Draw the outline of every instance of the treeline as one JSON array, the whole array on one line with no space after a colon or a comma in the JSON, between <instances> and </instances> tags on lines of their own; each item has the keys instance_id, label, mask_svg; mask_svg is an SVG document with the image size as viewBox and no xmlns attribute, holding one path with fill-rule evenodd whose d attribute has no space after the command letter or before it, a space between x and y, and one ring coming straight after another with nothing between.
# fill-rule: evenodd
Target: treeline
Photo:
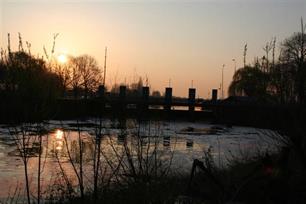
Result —
<instances>
[{"instance_id":1,"label":"treeline","mask_svg":"<svg viewBox=\"0 0 306 204\"><path fill-rule=\"evenodd\" d=\"M7 50L1 50L0 67L0 95L1 99L0 103L1 119L6 118L6 122L15 121L13 122L28 120L39 120L49 114L49 109L55 102L55 100L62 94L61 80L60 76L51 71L49 64L42 58L36 57L33 56L30 51L30 44L27 42L27 50L23 49L21 37L19 35L19 47L18 51L14 52L11 51L10 43ZM10 37L8 36L8 41L10 42Z\"/></svg>"},{"instance_id":2,"label":"treeline","mask_svg":"<svg viewBox=\"0 0 306 204\"><path fill-rule=\"evenodd\" d=\"M50 53L44 48L44 56L38 57L31 54L30 45L27 41L26 44L28 48L24 49L21 36L19 33L19 47L18 51L12 51L10 44L10 35L8 35L8 42L9 42L7 50L1 49L0 68L0 92L1 96L22 95L21 92L30 96L40 97L41 95L44 99L46 93L53 93L52 98L72 98L76 99L83 98L85 99L97 96L99 89L103 86L106 92L108 91L110 95L119 93L119 89L121 85L126 86L126 92L128 96L138 96L141 94L143 86L149 86L147 76L144 82L142 77L136 76L134 81L130 83L119 83L115 82L111 87L106 87L102 69L95 58L86 54L75 57L67 56L67 61L64 63L59 62L54 53L55 49L55 42L57 35L55 35L52 49ZM153 91L152 96L161 96L160 91ZM54 82L52 87L46 87L46 85L50 80ZM31 76L36 79L30 79L26 76ZM28 97L23 97L21 98L25 99Z\"/></svg>"},{"instance_id":3,"label":"treeline","mask_svg":"<svg viewBox=\"0 0 306 204\"><path fill-rule=\"evenodd\" d=\"M94 57L85 54L77 57L69 57L67 63L63 64L55 63L54 67L54 71L61 79L62 87L64 92L63 92L62 96L65 97L69 96L75 98L84 98L86 99L93 96L97 91L99 86L102 85L103 80L102 71Z\"/></svg>"},{"instance_id":4,"label":"treeline","mask_svg":"<svg viewBox=\"0 0 306 204\"><path fill-rule=\"evenodd\" d=\"M83 55L76 57L70 57L67 63L59 63L54 54L56 35L54 37L53 47L50 53L45 49L45 56L34 56L31 52L31 47L30 43L26 42L26 48L24 48L22 39L19 33L19 43L17 51L12 51L10 43L10 34L8 34L8 45L7 49L1 49L0 66L0 95L1 99L0 104L1 117L15 122L18 121L38 120L48 117L54 113L56 104L58 99L70 95L74 98L87 98L94 93L102 82L102 72L98 65L97 61L92 57L88 55Z\"/></svg>"},{"instance_id":5,"label":"treeline","mask_svg":"<svg viewBox=\"0 0 306 204\"><path fill-rule=\"evenodd\" d=\"M306 40L305 27L301 19L301 31L294 34L280 43L279 52L279 56L276 58L276 41L275 37L271 42L268 42L263 48L265 54L263 57L255 59L252 65L246 65L244 62L244 67L238 69L234 75L228 91L230 96L247 96L255 98L262 101L286 104L305 104L306 100ZM244 58L245 60L247 49L247 44L244 49Z\"/></svg>"},{"instance_id":6,"label":"treeline","mask_svg":"<svg viewBox=\"0 0 306 204\"><path fill-rule=\"evenodd\" d=\"M23 120L29 118L45 118L46 115L51 115L57 100L62 98L79 99L86 99L99 96L99 91L103 88L104 92L111 96L118 94L120 85L126 85L126 93L128 97L140 96L144 85L149 86L146 78L145 85L141 77L129 84L128 83L120 84L116 83L111 87L106 87L105 84L103 69L99 65L95 58L86 54L75 57L67 56L67 60L64 64L58 60L55 54L55 44L58 34L54 35L52 51L47 51L44 46L44 56L34 56L31 52L31 44L26 41L26 47L20 34L19 35L18 51L12 51L10 35L8 33L8 45L7 49L1 49L0 62L0 109L2 117L10 118L11 115L15 122L16 116ZM156 96L162 95L157 91L153 91L151 95Z\"/></svg>"},{"instance_id":7,"label":"treeline","mask_svg":"<svg viewBox=\"0 0 306 204\"><path fill-rule=\"evenodd\" d=\"M82 94L86 99L90 92L96 91L98 85L102 83L102 72L98 65L97 61L91 56L87 55L83 55L76 57L69 57L68 63L59 63L54 54L55 40L57 36L54 37L53 47L51 53L48 53L44 48L45 54L44 56L35 56L31 54L30 45L27 41L27 49L24 49L22 40L19 33L19 47L18 51L12 51L10 44L10 35L8 35L8 42L9 42L7 50L1 49L0 68L0 93L4 96L14 96L18 95L23 96L27 96L25 99L30 96L34 98L45 97L47 93L51 93L53 98L63 97L71 89L76 97L80 94L80 90L82 90ZM52 86L48 83L52 81Z\"/></svg>"}]
</instances>

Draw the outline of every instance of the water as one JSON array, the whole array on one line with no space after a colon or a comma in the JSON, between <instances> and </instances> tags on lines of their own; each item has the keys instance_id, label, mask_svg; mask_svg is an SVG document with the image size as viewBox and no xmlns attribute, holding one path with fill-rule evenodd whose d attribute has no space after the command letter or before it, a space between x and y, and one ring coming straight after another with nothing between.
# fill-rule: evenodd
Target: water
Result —
<instances>
[{"instance_id":1,"label":"water","mask_svg":"<svg viewBox=\"0 0 306 204\"><path fill-rule=\"evenodd\" d=\"M110 163L114 166L118 165L120 155L125 155L125 146L130 152L132 158L136 160L140 150L145 159L153 157L163 161L164 166L171 165L171 169L175 171L186 172L190 172L193 160L196 159L203 159L205 152L210 151L213 159L217 166L225 167L229 163L232 158L250 157L255 155L260 152L275 151L279 145L277 141L274 137L275 133L271 131L247 127L228 127L203 123L153 121L144 123L139 123L135 121L131 120L126 121L124 129L118 121L103 120L101 132L101 152L102 150L101 163L105 175L110 175L113 170L109 167ZM50 121L44 125L46 132L42 138L42 185L45 193L50 191L48 184L53 184L63 182L60 178L64 172L73 184L76 184L76 178L69 157L78 167L79 159L79 139L81 138L82 141L85 183L90 183L93 176L93 162L95 135L99 129L96 128L100 121L94 120L81 121L83 122L69 121L62 122L58 121ZM22 148L22 136L17 134L12 134L15 130L20 130L20 127L15 128L2 125L0 129L0 199L17 192L24 196L24 166L17 147ZM35 192L37 180L38 156L39 151L38 147L39 137L31 130L36 130L35 126L27 127L26 135L27 151L31 156L28 161L30 184L31 188Z\"/></svg>"}]
</instances>

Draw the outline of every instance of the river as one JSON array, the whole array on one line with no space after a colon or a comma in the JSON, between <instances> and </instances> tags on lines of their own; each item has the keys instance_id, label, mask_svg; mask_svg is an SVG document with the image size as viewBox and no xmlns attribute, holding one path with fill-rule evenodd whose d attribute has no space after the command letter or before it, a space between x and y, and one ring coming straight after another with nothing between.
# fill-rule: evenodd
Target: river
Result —
<instances>
[{"instance_id":1,"label":"river","mask_svg":"<svg viewBox=\"0 0 306 204\"><path fill-rule=\"evenodd\" d=\"M43 128L41 159L42 163L41 176L41 182L44 194L50 192L50 185L59 182L63 171L72 182L76 182L71 160L78 166L81 139L85 181L90 183L92 176L94 148L97 135L101 135L101 166L105 174L110 174L111 170L109 166L118 164L120 156L126 152L125 146L135 160L140 152L146 158L157 157L164 162L163 164L171 166L171 170L186 173L190 172L193 160L198 159L202 160L209 155L217 166L226 167L232 159L249 158L259 153L271 152L276 151L280 144L276 139L277 134L273 131L249 127L242 127L236 126L230 127L200 122L164 121L153 121L139 122L132 120L124 121L124 126L116 120L102 119L104 120L91 119L83 121L49 121L43 124L39 124L39 128ZM23 130L26 147L29 156L28 163L30 188L33 193L37 182L39 143L39 139L37 131L37 124L25 124L15 127L0 124L0 198L11 196L15 193L22 197L25 193L24 172L24 166L18 148L22 148L22 134L19 130Z\"/></svg>"}]
</instances>

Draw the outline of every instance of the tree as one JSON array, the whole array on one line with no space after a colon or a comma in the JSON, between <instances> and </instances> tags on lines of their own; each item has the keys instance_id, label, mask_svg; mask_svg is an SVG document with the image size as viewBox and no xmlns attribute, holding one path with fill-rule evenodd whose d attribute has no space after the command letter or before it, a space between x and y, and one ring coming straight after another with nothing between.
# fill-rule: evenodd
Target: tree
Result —
<instances>
[{"instance_id":1,"label":"tree","mask_svg":"<svg viewBox=\"0 0 306 204\"><path fill-rule=\"evenodd\" d=\"M67 64L61 64L57 62L56 62L51 65L53 69L53 71L60 79L61 85L62 95L66 95L65 94L68 88L72 81L70 65L69 61Z\"/></svg>"},{"instance_id":2,"label":"tree","mask_svg":"<svg viewBox=\"0 0 306 204\"><path fill-rule=\"evenodd\" d=\"M266 43L264 48L265 54L261 59L256 58L253 66L247 66L243 69L239 69L235 74L229 88L229 95L243 95L259 97L275 96L280 103L296 103L305 104L306 100L306 61L305 63L306 55L306 36L303 22L301 19L301 32L295 33L290 37L286 39L281 43L279 60L275 62L275 50L276 40L274 37L271 42ZM272 64L269 60L269 55L272 50ZM245 60L246 47L245 45L244 58Z\"/></svg>"},{"instance_id":3,"label":"tree","mask_svg":"<svg viewBox=\"0 0 306 204\"><path fill-rule=\"evenodd\" d=\"M294 102L296 101L294 91L294 84L291 82L294 82L294 77L291 72L290 69L290 65L285 63L281 63L279 62L271 69L270 74L271 78L270 85L275 90L275 94L278 99L279 103L289 103Z\"/></svg>"},{"instance_id":4,"label":"tree","mask_svg":"<svg viewBox=\"0 0 306 204\"><path fill-rule=\"evenodd\" d=\"M293 88L293 91L296 97L297 102L301 103L305 103L305 99L306 93L305 94L306 86L306 61L305 63L306 55L306 34L303 32L304 28L302 25L302 32L293 34L292 36L288 38L282 43L281 48L280 62L284 65L284 70L285 68L289 75L288 81Z\"/></svg>"},{"instance_id":5,"label":"tree","mask_svg":"<svg viewBox=\"0 0 306 204\"><path fill-rule=\"evenodd\" d=\"M161 95L160 91L156 90L152 92L152 97L160 98L161 96Z\"/></svg>"},{"instance_id":6,"label":"tree","mask_svg":"<svg viewBox=\"0 0 306 204\"><path fill-rule=\"evenodd\" d=\"M261 97L266 95L267 93L267 89L266 82L268 78L268 75L263 72L258 68L256 67L247 66L244 68L240 68L242 69L237 70L233 77L233 81L231 83L229 87L229 95L244 96Z\"/></svg>"},{"instance_id":7,"label":"tree","mask_svg":"<svg viewBox=\"0 0 306 204\"><path fill-rule=\"evenodd\" d=\"M84 91L84 98L88 98L89 93L97 90L97 89L99 85L102 80L102 72L99 67L97 61L92 56L86 55L80 55L82 56L77 57L72 60L72 85L73 89L82 88Z\"/></svg>"},{"instance_id":8,"label":"tree","mask_svg":"<svg viewBox=\"0 0 306 204\"><path fill-rule=\"evenodd\" d=\"M139 77L138 82L135 82L129 85L129 87L127 91L128 91L128 95L131 96L136 97L142 94L143 82L142 77Z\"/></svg>"},{"instance_id":9,"label":"tree","mask_svg":"<svg viewBox=\"0 0 306 204\"><path fill-rule=\"evenodd\" d=\"M27 53L21 51L19 52L10 52L6 58L6 60L1 59L1 68L0 91L8 112L13 114L16 113L20 118L24 114L25 119L32 119L36 117L41 117L50 109L50 105L59 97L61 90L61 81L60 77L48 69L45 61L39 58L36 58Z\"/></svg>"},{"instance_id":10,"label":"tree","mask_svg":"<svg viewBox=\"0 0 306 204\"><path fill-rule=\"evenodd\" d=\"M81 87L81 80L79 68L76 58L72 58L69 62L68 66L70 71L70 86L73 92L74 98L77 98L79 93L79 91Z\"/></svg>"}]
</instances>

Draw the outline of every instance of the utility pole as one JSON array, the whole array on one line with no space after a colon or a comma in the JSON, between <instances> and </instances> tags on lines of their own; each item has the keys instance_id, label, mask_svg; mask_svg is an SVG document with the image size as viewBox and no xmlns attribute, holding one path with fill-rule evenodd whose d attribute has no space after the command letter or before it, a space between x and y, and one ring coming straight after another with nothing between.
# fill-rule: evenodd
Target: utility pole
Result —
<instances>
[{"instance_id":1,"label":"utility pole","mask_svg":"<svg viewBox=\"0 0 306 204\"><path fill-rule=\"evenodd\" d=\"M235 58L232 59L232 60L234 63L234 75L236 72L236 67L237 67Z\"/></svg>"},{"instance_id":2,"label":"utility pole","mask_svg":"<svg viewBox=\"0 0 306 204\"><path fill-rule=\"evenodd\" d=\"M246 66L246 62L247 48L247 44L245 44L244 48L243 57L244 69Z\"/></svg>"},{"instance_id":3,"label":"utility pole","mask_svg":"<svg viewBox=\"0 0 306 204\"><path fill-rule=\"evenodd\" d=\"M236 73L237 66L235 58L232 59L232 60L234 63L234 69L233 80L234 82L234 78ZM235 96L235 91L233 95Z\"/></svg>"},{"instance_id":4,"label":"utility pole","mask_svg":"<svg viewBox=\"0 0 306 204\"><path fill-rule=\"evenodd\" d=\"M305 44L304 39L304 34L305 30L303 20L303 18L301 18L301 61L303 64L304 58L304 42Z\"/></svg>"},{"instance_id":5,"label":"utility pole","mask_svg":"<svg viewBox=\"0 0 306 204\"><path fill-rule=\"evenodd\" d=\"M106 67L107 53L107 47L105 47L105 53L104 66L104 74L103 81L103 85L105 88L106 74Z\"/></svg>"},{"instance_id":6,"label":"utility pole","mask_svg":"<svg viewBox=\"0 0 306 204\"><path fill-rule=\"evenodd\" d=\"M224 70L225 64L223 64L222 67L222 75L221 90L221 99L224 99Z\"/></svg>"},{"instance_id":7,"label":"utility pole","mask_svg":"<svg viewBox=\"0 0 306 204\"><path fill-rule=\"evenodd\" d=\"M147 74L146 77L145 86L148 87L149 85L148 78Z\"/></svg>"}]
</instances>

